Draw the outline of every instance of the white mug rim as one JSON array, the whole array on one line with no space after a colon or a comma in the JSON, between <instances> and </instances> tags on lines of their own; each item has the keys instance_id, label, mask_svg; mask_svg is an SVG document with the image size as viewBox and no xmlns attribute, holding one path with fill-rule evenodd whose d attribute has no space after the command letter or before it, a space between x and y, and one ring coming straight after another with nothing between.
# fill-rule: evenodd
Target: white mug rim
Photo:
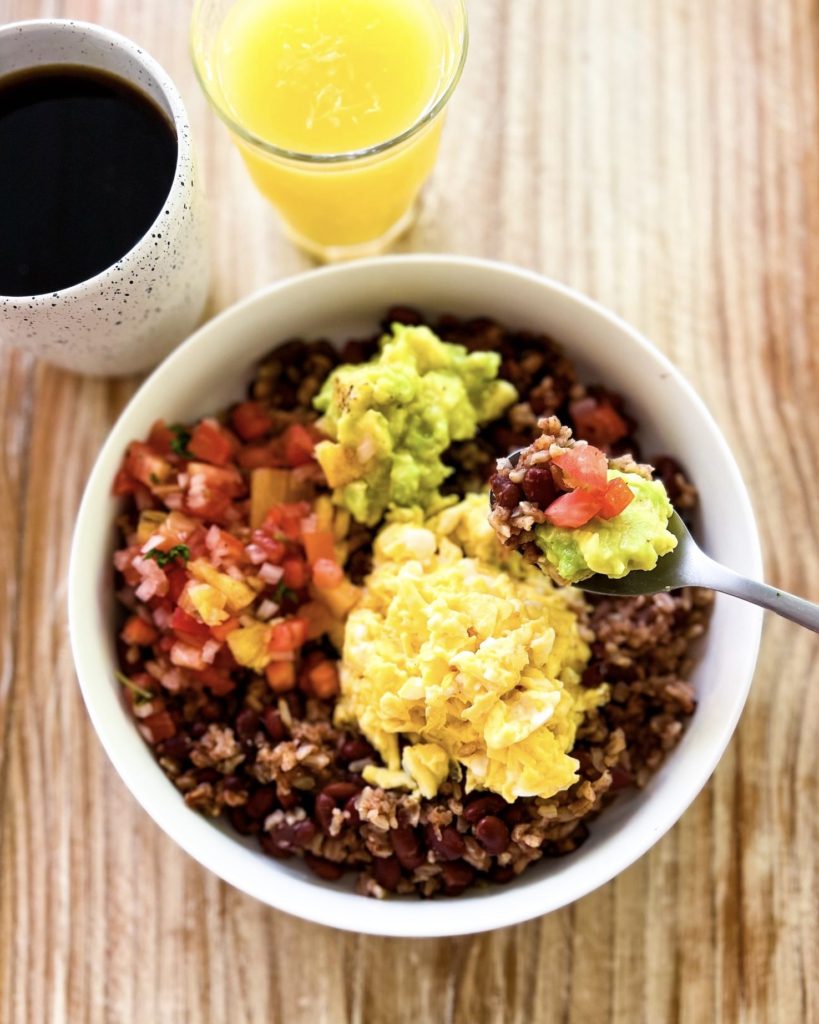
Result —
<instances>
[{"instance_id":1,"label":"white mug rim","mask_svg":"<svg viewBox=\"0 0 819 1024\"><path fill-rule=\"evenodd\" d=\"M66 287L30 295L12 295L0 294L0 302L30 305L50 304L56 295L61 298L79 296L103 283L113 270L120 271L140 255L140 251L163 216L163 209L179 190L181 168L188 164L191 154L190 123L184 102L177 87L159 62L135 42L122 34L96 24L82 20L58 18L43 18L16 21L0 26L0 39L18 33L25 34L44 29L77 30L77 38L90 37L126 52L146 71L160 91L170 110L170 119L177 139L177 153L173 176L161 209L144 233L122 256L96 274ZM145 94L145 88L132 77L118 72L119 76ZM61 60L60 64L75 66L70 60ZM15 69L12 74L23 69Z\"/></svg>"}]
</instances>

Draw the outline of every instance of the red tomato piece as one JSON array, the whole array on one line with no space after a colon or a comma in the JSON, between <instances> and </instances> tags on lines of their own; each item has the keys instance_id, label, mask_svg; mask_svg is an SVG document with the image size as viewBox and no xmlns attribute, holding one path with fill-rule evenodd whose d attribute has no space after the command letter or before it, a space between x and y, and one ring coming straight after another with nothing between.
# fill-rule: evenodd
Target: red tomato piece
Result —
<instances>
[{"instance_id":1,"label":"red tomato piece","mask_svg":"<svg viewBox=\"0 0 819 1024\"><path fill-rule=\"evenodd\" d=\"M321 560L335 560L335 551L333 533L329 530L303 530L302 541L308 563L314 565Z\"/></svg>"},{"instance_id":2,"label":"red tomato piece","mask_svg":"<svg viewBox=\"0 0 819 1024\"><path fill-rule=\"evenodd\" d=\"M599 448L589 445L579 445L555 457L552 461L560 469L566 489L579 489L589 491L598 491L606 488L608 463L605 455Z\"/></svg>"},{"instance_id":3,"label":"red tomato piece","mask_svg":"<svg viewBox=\"0 0 819 1024\"><path fill-rule=\"evenodd\" d=\"M307 564L300 558L289 557L285 559L282 565L284 570L284 574L282 578L285 586L294 590L299 590L306 586L309 578L309 572Z\"/></svg>"},{"instance_id":4,"label":"red tomato piece","mask_svg":"<svg viewBox=\"0 0 819 1024\"><path fill-rule=\"evenodd\" d=\"M257 529L253 531L251 538L252 543L261 549L266 556L266 560L276 564L280 564L287 553L288 547L286 542L280 540L274 539L266 529Z\"/></svg>"},{"instance_id":5,"label":"red tomato piece","mask_svg":"<svg viewBox=\"0 0 819 1024\"><path fill-rule=\"evenodd\" d=\"M231 504L231 499L242 496L245 491L245 484L238 469L233 466L217 466L202 462L192 462L188 464L189 482L185 498L185 511L189 514L208 520L224 521Z\"/></svg>"},{"instance_id":6,"label":"red tomato piece","mask_svg":"<svg viewBox=\"0 0 819 1024\"><path fill-rule=\"evenodd\" d=\"M218 466L223 466L229 462L235 450L235 444L233 439L227 431L214 419L204 419L198 423L194 429L187 447L191 454L197 458Z\"/></svg>"},{"instance_id":7,"label":"red tomato piece","mask_svg":"<svg viewBox=\"0 0 819 1024\"><path fill-rule=\"evenodd\" d=\"M620 514L634 499L635 495L622 478L615 478L608 483L603 495L600 509L597 514L604 519L610 519Z\"/></svg>"},{"instance_id":8,"label":"red tomato piece","mask_svg":"<svg viewBox=\"0 0 819 1024\"><path fill-rule=\"evenodd\" d=\"M269 644L269 649L273 652L285 652L292 651L302 646L307 639L308 624L306 620L298 617L294 617L274 625Z\"/></svg>"},{"instance_id":9,"label":"red tomato piece","mask_svg":"<svg viewBox=\"0 0 819 1024\"><path fill-rule=\"evenodd\" d=\"M155 642L158 638L158 632L152 624L136 615L131 615L124 625L120 635L125 644L139 646L147 646Z\"/></svg>"},{"instance_id":10,"label":"red tomato piece","mask_svg":"<svg viewBox=\"0 0 819 1024\"><path fill-rule=\"evenodd\" d=\"M282 468L284 464L283 457L272 448L270 444L251 444L240 448L238 455L238 463L244 469L249 471L258 468Z\"/></svg>"},{"instance_id":11,"label":"red tomato piece","mask_svg":"<svg viewBox=\"0 0 819 1024\"><path fill-rule=\"evenodd\" d=\"M307 677L309 689L318 699L329 699L338 694L340 688L338 670L336 665L329 660L325 660L309 670Z\"/></svg>"},{"instance_id":12,"label":"red tomato piece","mask_svg":"<svg viewBox=\"0 0 819 1024\"><path fill-rule=\"evenodd\" d=\"M334 559L326 558L319 558L313 566L313 580L316 586L321 589L334 589L342 584L344 578L344 573L342 568Z\"/></svg>"},{"instance_id":13,"label":"red tomato piece","mask_svg":"<svg viewBox=\"0 0 819 1024\"><path fill-rule=\"evenodd\" d=\"M118 470L113 483L112 492L114 496L122 496L133 493L137 490L138 484L124 466Z\"/></svg>"},{"instance_id":14,"label":"red tomato piece","mask_svg":"<svg viewBox=\"0 0 819 1024\"><path fill-rule=\"evenodd\" d=\"M210 631L213 637L220 642L224 642L229 634L239 627L239 620L235 618L229 618L221 623L210 627Z\"/></svg>"},{"instance_id":15,"label":"red tomato piece","mask_svg":"<svg viewBox=\"0 0 819 1024\"><path fill-rule=\"evenodd\" d=\"M166 568L166 574L169 586L168 596L174 603L178 602L188 580L188 574L185 569L179 566Z\"/></svg>"},{"instance_id":16,"label":"red tomato piece","mask_svg":"<svg viewBox=\"0 0 819 1024\"><path fill-rule=\"evenodd\" d=\"M133 478L148 487L163 483L173 472L172 466L148 445L141 442L132 442L128 447L124 468Z\"/></svg>"},{"instance_id":17,"label":"red tomato piece","mask_svg":"<svg viewBox=\"0 0 819 1024\"><path fill-rule=\"evenodd\" d=\"M171 445L174 435L163 419L155 421L148 436L148 444L158 453L164 456L172 454L173 450Z\"/></svg>"},{"instance_id":18,"label":"red tomato piece","mask_svg":"<svg viewBox=\"0 0 819 1024\"><path fill-rule=\"evenodd\" d=\"M275 661L267 665L265 669L265 675L269 686L277 693L283 693L293 689L296 684L296 676L295 667L292 662Z\"/></svg>"},{"instance_id":19,"label":"red tomato piece","mask_svg":"<svg viewBox=\"0 0 819 1024\"><path fill-rule=\"evenodd\" d=\"M214 491L220 491L230 498L243 496L246 486L241 474L235 466L217 466L201 462L190 462L186 468L192 481L194 477L199 478L197 482Z\"/></svg>"},{"instance_id":20,"label":"red tomato piece","mask_svg":"<svg viewBox=\"0 0 819 1024\"><path fill-rule=\"evenodd\" d=\"M549 505L545 512L546 520L551 524L558 527L576 528L585 525L595 516L601 507L602 493L579 490L575 490L562 495Z\"/></svg>"},{"instance_id":21,"label":"red tomato piece","mask_svg":"<svg viewBox=\"0 0 819 1024\"><path fill-rule=\"evenodd\" d=\"M230 417L233 428L242 440L249 441L256 440L271 432L272 422L269 412L257 402L250 400L238 404L232 411Z\"/></svg>"},{"instance_id":22,"label":"red tomato piece","mask_svg":"<svg viewBox=\"0 0 819 1024\"><path fill-rule=\"evenodd\" d=\"M211 553L224 560L231 560L235 562L241 562L245 560L245 546L238 538L224 530L214 527L206 533L206 546Z\"/></svg>"},{"instance_id":23,"label":"red tomato piece","mask_svg":"<svg viewBox=\"0 0 819 1024\"><path fill-rule=\"evenodd\" d=\"M205 685L209 688L212 694L217 697L226 695L234 690L236 686L236 681L230 677L228 673L211 665L207 665L196 673L197 678Z\"/></svg>"},{"instance_id":24,"label":"red tomato piece","mask_svg":"<svg viewBox=\"0 0 819 1024\"><path fill-rule=\"evenodd\" d=\"M629 429L627 422L607 398L596 399L591 396L570 403L569 410L576 436L601 447L609 447L628 435Z\"/></svg>"},{"instance_id":25,"label":"red tomato piece","mask_svg":"<svg viewBox=\"0 0 819 1024\"><path fill-rule=\"evenodd\" d=\"M163 740L173 737L176 733L176 727L169 712L163 709L139 721L138 726L139 730L149 743L156 744Z\"/></svg>"},{"instance_id":26,"label":"red tomato piece","mask_svg":"<svg viewBox=\"0 0 819 1024\"><path fill-rule=\"evenodd\" d=\"M305 518L310 515L311 507L308 502L300 502L290 504L274 505L268 512L262 525L273 534L280 533L292 541L300 541L302 536L302 523Z\"/></svg>"},{"instance_id":27,"label":"red tomato piece","mask_svg":"<svg viewBox=\"0 0 819 1024\"><path fill-rule=\"evenodd\" d=\"M288 427L283 436L284 457L286 462L293 467L305 464L311 461L314 455L315 440L309 431L303 426L299 424L293 424Z\"/></svg>"},{"instance_id":28,"label":"red tomato piece","mask_svg":"<svg viewBox=\"0 0 819 1024\"><path fill-rule=\"evenodd\" d=\"M208 626L186 613L181 607L177 607L171 616L170 627L178 635L183 634L186 640L192 638L197 641L209 640L212 632Z\"/></svg>"}]
</instances>

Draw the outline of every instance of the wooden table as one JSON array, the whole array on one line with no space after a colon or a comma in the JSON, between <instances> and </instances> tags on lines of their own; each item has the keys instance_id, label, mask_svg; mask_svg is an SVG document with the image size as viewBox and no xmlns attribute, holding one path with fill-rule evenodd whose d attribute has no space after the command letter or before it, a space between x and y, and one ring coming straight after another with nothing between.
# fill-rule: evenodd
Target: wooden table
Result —
<instances>
[{"instance_id":1,"label":"wooden table","mask_svg":"<svg viewBox=\"0 0 819 1024\"><path fill-rule=\"evenodd\" d=\"M819 809L815 779L819 729L819 652L816 637L781 620L768 621L755 685L739 731L712 781L677 827L640 862L602 890L545 919L490 934L428 941L379 940L335 932L276 913L217 881L176 848L138 807L110 767L86 717L73 672L66 629L65 584L72 522L92 460L135 383L78 379L3 349L0 390L0 1019L5 1024L124 1022L204 1024L430 1021L565 1022L784 1022L819 1021ZM693 380L735 448L758 509L770 580L817 600L819 473L819 129L817 105L818 24L815 3L803 0L470 0L472 49L421 219L401 248L494 256L542 271L592 294L647 333ZM283 238L197 88L187 53L188 3L176 0L0 0L0 22L38 16L71 16L100 22L139 40L166 66L183 91L207 168L214 234L212 311L309 264Z\"/></svg>"}]
</instances>

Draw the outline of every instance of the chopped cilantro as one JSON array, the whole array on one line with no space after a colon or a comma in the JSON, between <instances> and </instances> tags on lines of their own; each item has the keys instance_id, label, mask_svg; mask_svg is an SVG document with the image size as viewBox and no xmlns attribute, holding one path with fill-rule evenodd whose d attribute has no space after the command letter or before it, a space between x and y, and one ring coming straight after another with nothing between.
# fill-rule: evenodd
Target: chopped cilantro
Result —
<instances>
[{"instance_id":1,"label":"chopped cilantro","mask_svg":"<svg viewBox=\"0 0 819 1024\"><path fill-rule=\"evenodd\" d=\"M115 674L116 679L134 693L139 700L140 703L148 701L153 699L154 695L153 693L137 685L129 677L118 671Z\"/></svg>"},{"instance_id":2,"label":"chopped cilantro","mask_svg":"<svg viewBox=\"0 0 819 1024\"><path fill-rule=\"evenodd\" d=\"M154 486L160 484L160 479L157 474L152 472L149 477L150 481Z\"/></svg>"},{"instance_id":3,"label":"chopped cilantro","mask_svg":"<svg viewBox=\"0 0 819 1024\"><path fill-rule=\"evenodd\" d=\"M278 605L287 600L297 599L298 595L296 591L286 586L286 585L282 579L276 586L274 590L273 599Z\"/></svg>"},{"instance_id":4,"label":"chopped cilantro","mask_svg":"<svg viewBox=\"0 0 819 1024\"><path fill-rule=\"evenodd\" d=\"M174 545L169 551L163 551L157 548L153 548L146 553L145 557L150 558L155 560L162 569L177 558L187 561L190 557L190 550L188 546L183 544Z\"/></svg>"},{"instance_id":5,"label":"chopped cilantro","mask_svg":"<svg viewBox=\"0 0 819 1024\"><path fill-rule=\"evenodd\" d=\"M170 442L171 450L180 457L187 459L193 458L192 453L188 450L187 446L191 439L191 434L183 425L177 424L169 427L174 436Z\"/></svg>"}]
</instances>

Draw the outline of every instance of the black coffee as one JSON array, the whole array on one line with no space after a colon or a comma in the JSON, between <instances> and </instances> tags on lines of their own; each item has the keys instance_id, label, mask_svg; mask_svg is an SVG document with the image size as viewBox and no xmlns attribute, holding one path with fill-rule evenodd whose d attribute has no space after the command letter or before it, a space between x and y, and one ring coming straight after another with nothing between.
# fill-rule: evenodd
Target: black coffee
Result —
<instances>
[{"instance_id":1,"label":"black coffee","mask_svg":"<svg viewBox=\"0 0 819 1024\"><path fill-rule=\"evenodd\" d=\"M119 261L146 232L168 197L177 161L177 138L171 122L153 101L123 79L108 73L72 65L45 65L0 78L0 294L20 296L52 292L84 281Z\"/></svg>"}]
</instances>

